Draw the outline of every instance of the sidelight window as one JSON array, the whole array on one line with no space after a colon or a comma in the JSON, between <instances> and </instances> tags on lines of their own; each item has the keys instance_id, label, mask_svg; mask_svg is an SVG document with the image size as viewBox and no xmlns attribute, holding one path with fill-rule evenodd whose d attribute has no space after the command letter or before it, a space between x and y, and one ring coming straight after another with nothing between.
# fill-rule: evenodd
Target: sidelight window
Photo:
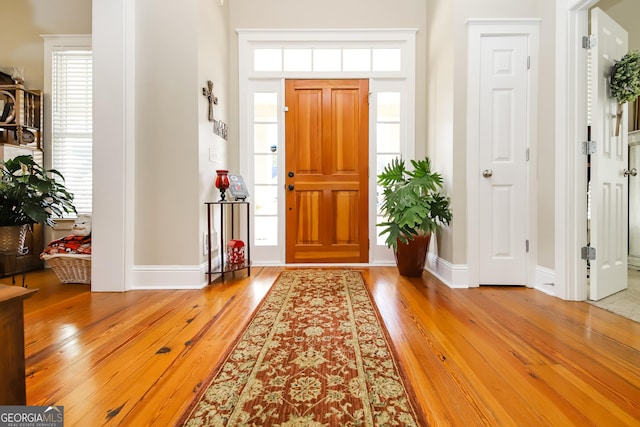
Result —
<instances>
[{"instance_id":1,"label":"sidelight window","mask_svg":"<svg viewBox=\"0 0 640 427\"><path fill-rule=\"evenodd\" d=\"M253 192L254 196L254 218L255 232L254 244L258 246L278 246L278 198L277 194L278 174L277 152L278 142L278 120L277 109L278 94L271 92L256 92L253 96L254 100L253 111L253 148L254 170L253 180L254 186Z\"/></svg>"}]
</instances>

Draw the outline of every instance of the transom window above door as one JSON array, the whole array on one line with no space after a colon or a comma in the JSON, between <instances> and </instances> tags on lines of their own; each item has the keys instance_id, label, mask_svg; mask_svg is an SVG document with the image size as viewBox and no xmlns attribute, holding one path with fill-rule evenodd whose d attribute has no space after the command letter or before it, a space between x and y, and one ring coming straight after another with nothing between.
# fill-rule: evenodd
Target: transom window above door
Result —
<instances>
[{"instance_id":1,"label":"transom window above door","mask_svg":"<svg viewBox=\"0 0 640 427\"><path fill-rule=\"evenodd\" d=\"M291 72L367 72L371 71L386 72L401 72L401 61L402 53L400 48L275 48L255 48L254 53L254 71L261 72L276 72L280 71Z\"/></svg>"}]
</instances>

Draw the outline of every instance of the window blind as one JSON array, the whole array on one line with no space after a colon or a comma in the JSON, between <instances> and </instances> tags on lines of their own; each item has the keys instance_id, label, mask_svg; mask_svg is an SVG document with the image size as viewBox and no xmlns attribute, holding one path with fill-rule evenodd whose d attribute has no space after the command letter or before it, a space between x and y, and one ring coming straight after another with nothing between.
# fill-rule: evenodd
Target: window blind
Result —
<instances>
[{"instance_id":1,"label":"window blind","mask_svg":"<svg viewBox=\"0 0 640 427\"><path fill-rule=\"evenodd\" d=\"M78 213L91 213L92 209L92 52L89 48L62 48L52 51L51 126L51 153L52 167L57 170L64 176L66 185L69 191L74 194L74 204Z\"/></svg>"}]
</instances>

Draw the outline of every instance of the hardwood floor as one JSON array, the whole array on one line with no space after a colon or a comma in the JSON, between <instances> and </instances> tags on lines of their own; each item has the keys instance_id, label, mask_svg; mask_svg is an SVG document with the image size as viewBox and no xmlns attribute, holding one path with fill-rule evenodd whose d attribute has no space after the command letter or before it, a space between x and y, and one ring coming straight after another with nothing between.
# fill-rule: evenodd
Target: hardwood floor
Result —
<instances>
[{"instance_id":1,"label":"hardwood floor","mask_svg":"<svg viewBox=\"0 0 640 427\"><path fill-rule=\"evenodd\" d=\"M394 266L361 269L393 340L393 344L430 425L479 426L623 426L640 425L640 324L582 302L567 302L527 288L498 288L450 289L428 274L410 279L398 275ZM282 269L253 267L251 278L241 278L195 291L133 291L125 293L90 293L88 285L61 285L50 270L28 273L27 286L40 290L25 302L25 337L28 405L64 405L65 426L173 426L251 315Z\"/></svg>"}]
</instances>

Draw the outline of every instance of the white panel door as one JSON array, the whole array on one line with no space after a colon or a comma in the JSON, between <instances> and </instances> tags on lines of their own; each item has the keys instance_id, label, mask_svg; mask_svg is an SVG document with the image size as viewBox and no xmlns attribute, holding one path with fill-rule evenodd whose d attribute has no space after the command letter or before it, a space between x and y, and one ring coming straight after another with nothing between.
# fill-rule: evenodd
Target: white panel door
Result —
<instances>
[{"instance_id":1,"label":"white panel door","mask_svg":"<svg viewBox=\"0 0 640 427\"><path fill-rule=\"evenodd\" d=\"M528 41L526 36L488 36L481 39L480 100L480 130L478 167L480 200L478 213L480 245L479 253L479 283L498 285L526 285L527 271L527 163L526 152L528 144L528 65Z\"/></svg>"},{"instance_id":2,"label":"white panel door","mask_svg":"<svg viewBox=\"0 0 640 427\"><path fill-rule=\"evenodd\" d=\"M598 7L591 11L591 34L597 37L597 45L590 51L591 57L591 109L593 116L591 122L591 137L596 143L596 153L591 155L591 202L590 245L596 249L596 260L591 262L589 298L593 300L601 299L627 287L628 197L628 179L624 173L628 165L627 128L626 113L623 118L619 136L615 136L617 102L610 94L609 86L611 73L614 62L626 54L628 49L628 36L626 31Z\"/></svg>"}]
</instances>

